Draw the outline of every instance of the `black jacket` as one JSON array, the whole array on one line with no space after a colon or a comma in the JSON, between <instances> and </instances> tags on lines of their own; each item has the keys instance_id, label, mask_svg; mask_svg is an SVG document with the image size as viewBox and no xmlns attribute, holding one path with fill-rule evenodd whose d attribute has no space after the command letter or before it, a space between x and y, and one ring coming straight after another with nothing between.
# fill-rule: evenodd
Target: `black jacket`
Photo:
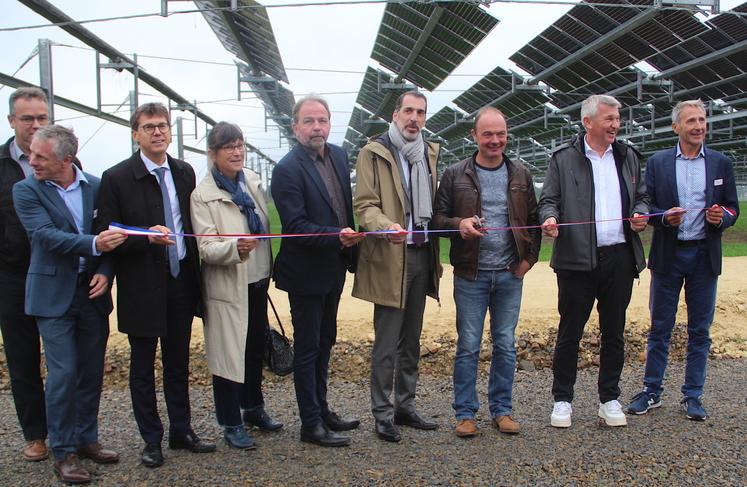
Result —
<instances>
[{"instance_id":1,"label":"black jacket","mask_svg":"<svg viewBox=\"0 0 747 487\"><path fill-rule=\"evenodd\" d=\"M167 328L167 293L168 265L167 250L165 246L149 244L146 236L130 236L123 244L112 252L117 285L117 310L119 331L139 337L165 337ZM149 173L138 151L128 159L103 172L99 195L98 216L95 223L96 233L107 228L112 221L130 226L146 228L156 225L165 225L162 196L158 181ZM190 213L190 195L195 186L195 172L188 163L168 156L168 162L178 196L184 232L193 234ZM201 306L199 263L197 246L194 238L185 237L186 257L191 274L189 278L193 286L193 301L184 303L195 315L199 315Z\"/></svg>"},{"instance_id":2,"label":"black jacket","mask_svg":"<svg viewBox=\"0 0 747 487\"><path fill-rule=\"evenodd\" d=\"M555 217L558 223L571 222L587 222L595 220L594 182L591 163L585 155L583 135L575 137L569 144L560 147L553 154L549 163L539 203L540 224L550 217ZM556 270L590 271L597 267L597 250L596 229L594 223L559 227L559 236L554 240L551 267ZM630 217L635 213L643 214L649 212L649 200L641 173L638 153L634 148L616 140L612 145L614 158L617 166L620 183L622 204L622 217ZM630 229L629 221L624 221L623 225L626 241L631 244L638 273L645 269L645 257L639 235Z\"/></svg>"},{"instance_id":3,"label":"black jacket","mask_svg":"<svg viewBox=\"0 0 747 487\"><path fill-rule=\"evenodd\" d=\"M13 204L12 189L13 185L25 178L24 173L16 161L12 159L10 152L10 146L15 137L11 137L0 149L0 271L23 277L25 276L29 266L30 252L30 247L27 234L17 215Z\"/></svg>"}]
</instances>

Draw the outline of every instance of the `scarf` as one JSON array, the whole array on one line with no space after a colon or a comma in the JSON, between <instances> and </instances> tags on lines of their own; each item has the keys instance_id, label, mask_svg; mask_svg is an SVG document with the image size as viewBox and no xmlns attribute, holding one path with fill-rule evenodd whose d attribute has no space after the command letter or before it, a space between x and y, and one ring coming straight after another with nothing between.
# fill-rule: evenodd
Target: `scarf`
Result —
<instances>
[{"instance_id":1,"label":"scarf","mask_svg":"<svg viewBox=\"0 0 747 487\"><path fill-rule=\"evenodd\" d=\"M256 206L250 195L245 192L242 188L245 184L243 171L238 172L236 180L232 180L224 175L214 165L211 172L217 186L230 194L233 201L245 216L247 220L251 234L263 234L263 229L261 221L256 211Z\"/></svg>"},{"instance_id":2,"label":"scarf","mask_svg":"<svg viewBox=\"0 0 747 487\"><path fill-rule=\"evenodd\" d=\"M391 143L403 154L410 166L410 180L413 224L424 229L430 221L432 216L431 183L428 171L423 137L421 133L414 141L406 141L393 121L389 126L388 133Z\"/></svg>"}]
</instances>

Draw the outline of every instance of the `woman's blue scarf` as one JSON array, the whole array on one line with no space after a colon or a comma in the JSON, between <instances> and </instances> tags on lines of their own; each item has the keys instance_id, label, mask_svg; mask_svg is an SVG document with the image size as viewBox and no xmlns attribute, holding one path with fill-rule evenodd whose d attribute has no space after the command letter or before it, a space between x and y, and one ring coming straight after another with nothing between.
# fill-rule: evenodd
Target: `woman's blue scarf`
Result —
<instances>
[{"instance_id":1,"label":"woman's blue scarf","mask_svg":"<svg viewBox=\"0 0 747 487\"><path fill-rule=\"evenodd\" d=\"M241 183L245 183L243 171L239 171L235 181L225 176L214 166L212 169L212 174L217 186L231 194L232 201L236 204L247 219L251 234L260 234L264 233L261 221L256 211L256 206L250 195L245 192L241 189Z\"/></svg>"}]
</instances>

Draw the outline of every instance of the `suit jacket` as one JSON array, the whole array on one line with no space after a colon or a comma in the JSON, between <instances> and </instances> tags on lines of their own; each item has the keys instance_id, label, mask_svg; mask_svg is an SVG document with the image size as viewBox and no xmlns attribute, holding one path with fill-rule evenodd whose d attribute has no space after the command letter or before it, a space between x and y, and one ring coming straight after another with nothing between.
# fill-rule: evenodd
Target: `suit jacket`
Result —
<instances>
[{"instance_id":1,"label":"suit jacket","mask_svg":"<svg viewBox=\"0 0 747 487\"><path fill-rule=\"evenodd\" d=\"M165 337L167 326L167 301L168 265L167 250L165 246L150 244L145 236L130 236L125 242L111 253L117 281L117 310L119 331L135 336L148 337ZM162 195L158 181L146 168L138 150L128 159L105 171L102 176L98 218L96 222L97 230L105 229L112 222L143 228L165 224ZM185 233L193 233L190 212L190 195L195 186L195 172L188 163L168 156L168 162L175 185ZM194 287L194 300L183 305L190 307L195 315L199 315L200 303L199 264L197 246L194 238L186 237L185 241L190 281Z\"/></svg>"},{"instance_id":2,"label":"suit jacket","mask_svg":"<svg viewBox=\"0 0 747 487\"><path fill-rule=\"evenodd\" d=\"M30 248L28 238L14 208L12 189L16 183L25 179L22 169L11 156L10 149L14 137L11 137L4 145L0 146L0 272L7 272L16 276L25 276L28 270L30 255ZM0 303L1 310L4 303Z\"/></svg>"},{"instance_id":3,"label":"suit jacket","mask_svg":"<svg viewBox=\"0 0 747 487\"><path fill-rule=\"evenodd\" d=\"M724 230L735 223L739 214L739 209L732 161L724 155L706 147L704 151L706 170L706 208L716 204L729 208L735 214L732 216L724 211L723 224L719 227L705 223L709 257L714 275L720 275L722 266L721 243L721 235ZM655 153L647 162L645 177L647 190L650 196L650 212L655 213L663 212L670 208L680 206L678 195L676 176L676 147ZM666 226L663 222L663 216L649 218L649 224L655 227L649 255L648 267L653 271L667 273L671 268L671 262L676 250L678 227Z\"/></svg>"},{"instance_id":4,"label":"suit jacket","mask_svg":"<svg viewBox=\"0 0 747 487\"><path fill-rule=\"evenodd\" d=\"M306 234L339 232L341 228L326 187L314 163L302 145L298 144L273 168L271 192L281 220L283 233L301 233ZM274 277L277 287L290 293L305 295L325 295L343 280L346 268L354 273L356 251L352 248L343 249L339 237L335 236L299 237L283 239L274 265ZM352 196L347 154L339 147L327 143L333 167L342 190L346 215L346 226L353 229Z\"/></svg>"},{"instance_id":5,"label":"suit jacket","mask_svg":"<svg viewBox=\"0 0 747 487\"><path fill-rule=\"evenodd\" d=\"M84 173L89 183L82 183L84 233L79 233L74 218L55 188L30 176L13 186L13 197L17 213L28 234L31 245L31 258L26 282L25 311L27 315L51 318L63 316L69 309L76 292L80 257L85 257L88 276L98 273L106 275L110 283L113 275L110 259L94 257L93 252L94 235L91 234L100 180L92 175ZM108 315L113 308L109 290L105 294L95 300L95 304L104 315Z\"/></svg>"}]
</instances>

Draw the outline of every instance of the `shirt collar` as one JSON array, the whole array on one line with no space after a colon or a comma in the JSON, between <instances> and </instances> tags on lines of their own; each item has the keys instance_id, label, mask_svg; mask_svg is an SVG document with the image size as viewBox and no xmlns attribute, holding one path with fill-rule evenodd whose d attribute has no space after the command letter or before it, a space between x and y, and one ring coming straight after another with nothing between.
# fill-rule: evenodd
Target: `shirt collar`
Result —
<instances>
[{"instance_id":1,"label":"shirt collar","mask_svg":"<svg viewBox=\"0 0 747 487\"><path fill-rule=\"evenodd\" d=\"M63 188L55 182L48 180L44 182L49 185L59 189L63 191L72 191L76 189L83 183L89 183L83 172L78 167L73 164L72 166L74 170L75 174L75 179L72 184L67 187L68 188Z\"/></svg>"},{"instance_id":2,"label":"shirt collar","mask_svg":"<svg viewBox=\"0 0 747 487\"><path fill-rule=\"evenodd\" d=\"M20 162L22 157L27 161L29 160L28 156L24 153L18 145L14 137L10 146L10 155L16 162Z\"/></svg>"},{"instance_id":3,"label":"shirt collar","mask_svg":"<svg viewBox=\"0 0 747 487\"><path fill-rule=\"evenodd\" d=\"M320 158L320 156L318 152L314 150L302 145L303 149L304 149L311 160L315 162ZM329 148L325 142L324 151L324 158L328 157L329 152Z\"/></svg>"},{"instance_id":4,"label":"shirt collar","mask_svg":"<svg viewBox=\"0 0 747 487\"><path fill-rule=\"evenodd\" d=\"M160 165L157 164L151 160L141 151L140 154L141 158L144 163L147 170L152 173L160 167L164 167L168 171L170 171L170 167L168 163L168 156L164 163Z\"/></svg>"},{"instance_id":5,"label":"shirt collar","mask_svg":"<svg viewBox=\"0 0 747 487\"><path fill-rule=\"evenodd\" d=\"M681 148L679 142L678 142L676 146L676 158L684 159L688 160L692 160L700 158L704 158L704 144L701 144L700 150L697 156L692 158L686 157L682 154Z\"/></svg>"},{"instance_id":6,"label":"shirt collar","mask_svg":"<svg viewBox=\"0 0 747 487\"><path fill-rule=\"evenodd\" d=\"M583 140L584 144L585 154L589 156L589 153L596 154L598 157L598 153L588 145L586 140L586 136L584 136ZM606 155L611 152L612 152L612 146L610 143L606 149L604 155Z\"/></svg>"}]
</instances>

